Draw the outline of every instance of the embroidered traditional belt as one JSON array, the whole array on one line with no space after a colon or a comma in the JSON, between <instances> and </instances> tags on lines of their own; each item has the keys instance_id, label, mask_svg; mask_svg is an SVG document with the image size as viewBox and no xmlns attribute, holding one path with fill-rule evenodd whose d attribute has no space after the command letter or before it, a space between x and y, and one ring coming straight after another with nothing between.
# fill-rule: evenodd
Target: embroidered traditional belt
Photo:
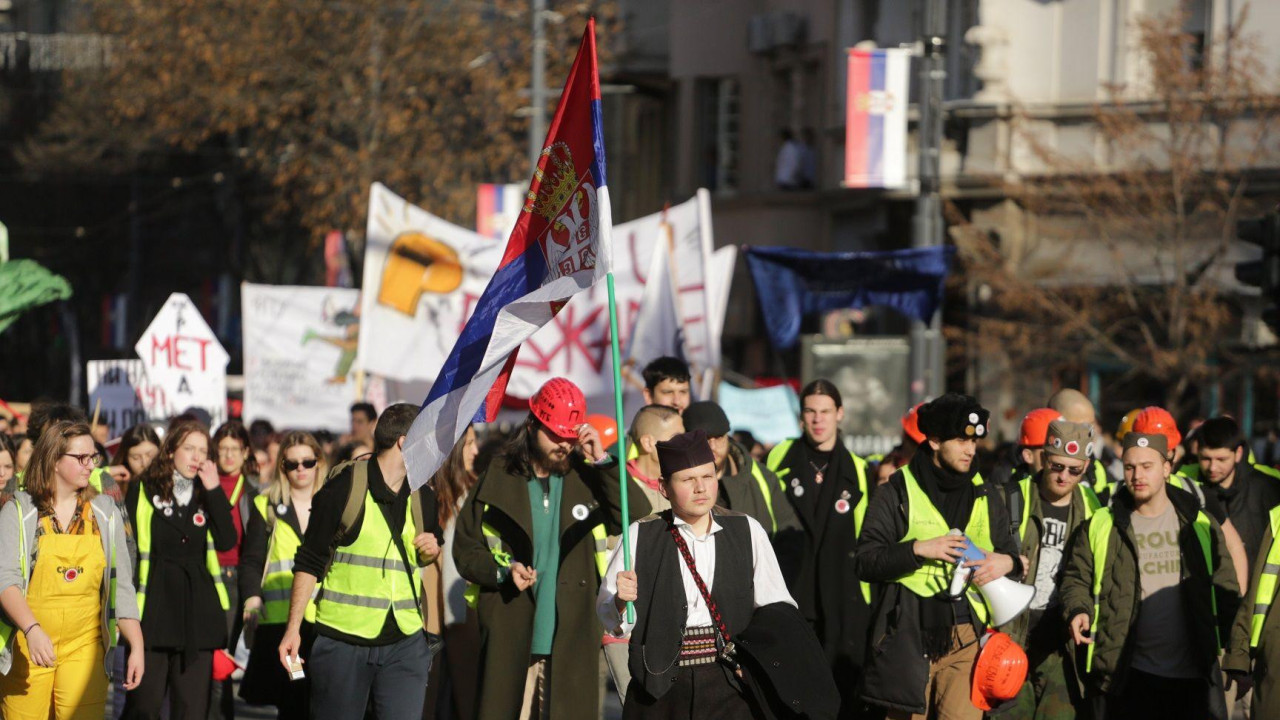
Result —
<instances>
[{"instance_id":1,"label":"embroidered traditional belt","mask_svg":"<svg viewBox=\"0 0 1280 720\"><path fill-rule=\"evenodd\" d=\"M715 663L718 655L716 640L715 628L711 626L685 628L678 663L680 667Z\"/></svg>"}]
</instances>

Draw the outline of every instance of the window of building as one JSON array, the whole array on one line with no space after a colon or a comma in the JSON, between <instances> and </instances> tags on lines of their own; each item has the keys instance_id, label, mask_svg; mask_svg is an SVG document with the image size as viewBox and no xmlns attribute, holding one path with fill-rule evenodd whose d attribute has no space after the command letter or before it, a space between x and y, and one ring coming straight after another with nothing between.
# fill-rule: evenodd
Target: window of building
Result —
<instances>
[{"instance_id":1,"label":"window of building","mask_svg":"<svg viewBox=\"0 0 1280 720\"><path fill-rule=\"evenodd\" d=\"M697 152L698 171L695 176L700 185L716 192L727 193L736 191L739 186L739 173L741 113L740 90L739 82L733 78L705 78L698 81L697 94L699 125Z\"/></svg>"}]
</instances>

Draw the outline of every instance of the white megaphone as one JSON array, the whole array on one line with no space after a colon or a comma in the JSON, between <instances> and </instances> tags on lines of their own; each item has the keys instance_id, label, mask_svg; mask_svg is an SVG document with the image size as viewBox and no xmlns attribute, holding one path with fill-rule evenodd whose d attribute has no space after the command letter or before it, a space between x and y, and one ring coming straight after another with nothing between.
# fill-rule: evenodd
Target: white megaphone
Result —
<instances>
[{"instance_id":1,"label":"white megaphone","mask_svg":"<svg viewBox=\"0 0 1280 720\"><path fill-rule=\"evenodd\" d=\"M991 622L992 628L1002 626L1011 621L1027 609L1035 593L1035 587L1000 577L978 588L992 613ZM966 548L961 558L956 561L948 594L954 598L962 598L972 574L972 568L963 566L966 562L982 560L987 554L979 548L966 536ZM951 529L950 535L964 535L959 529Z\"/></svg>"}]
</instances>

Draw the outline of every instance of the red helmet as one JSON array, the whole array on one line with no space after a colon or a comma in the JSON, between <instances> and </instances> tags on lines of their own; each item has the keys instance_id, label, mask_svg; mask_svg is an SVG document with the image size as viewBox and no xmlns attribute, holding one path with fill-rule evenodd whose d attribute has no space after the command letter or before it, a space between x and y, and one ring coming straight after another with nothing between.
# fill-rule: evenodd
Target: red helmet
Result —
<instances>
[{"instance_id":1,"label":"red helmet","mask_svg":"<svg viewBox=\"0 0 1280 720\"><path fill-rule=\"evenodd\" d=\"M971 701L979 709L988 711L1017 696L1027 676L1029 663L1025 651L1007 634L989 629L981 639L979 653L974 664L971 693Z\"/></svg>"},{"instance_id":2,"label":"red helmet","mask_svg":"<svg viewBox=\"0 0 1280 720\"><path fill-rule=\"evenodd\" d=\"M1041 408L1030 411L1021 422L1019 444L1024 447L1036 449L1043 447L1046 441L1049 424L1063 416L1058 411L1048 408Z\"/></svg>"},{"instance_id":3,"label":"red helmet","mask_svg":"<svg viewBox=\"0 0 1280 720\"><path fill-rule=\"evenodd\" d=\"M910 409L902 418L901 423L905 434L918 445L923 444L926 438L924 434L920 431L918 424L918 408L925 403L920 403Z\"/></svg>"},{"instance_id":4,"label":"red helmet","mask_svg":"<svg viewBox=\"0 0 1280 720\"><path fill-rule=\"evenodd\" d=\"M1150 406L1143 409L1133 421L1132 431L1143 434L1158 434L1166 436L1171 453L1181 442L1182 436L1172 415L1166 409L1156 406Z\"/></svg>"},{"instance_id":5,"label":"red helmet","mask_svg":"<svg viewBox=\"0 0 1280 720\"><path fill-rule=\"evenodd\" d=\"M576 439L577 429L586 419L586 402L582 391L572 382L564 378L556 377L546 382L528 402L533 415L555 435L563 439Z\"/></svg>"}]
</instances>

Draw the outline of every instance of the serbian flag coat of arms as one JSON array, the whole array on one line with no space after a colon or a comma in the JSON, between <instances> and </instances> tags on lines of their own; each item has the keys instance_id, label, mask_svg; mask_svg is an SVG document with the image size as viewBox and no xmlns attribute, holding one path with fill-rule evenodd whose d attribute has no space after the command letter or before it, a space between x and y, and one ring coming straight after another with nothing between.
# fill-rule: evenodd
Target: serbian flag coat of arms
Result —
<instances>
[{"instance_id":1,"label":"serbian flag coat of arms","mask_svg":"<svg viewBox=\"0 0 1280 720\"><path fill-rule=\"evenodd\" d=\"M553 118L517 222L498 267L438 375L406 439L405 452L411 488L418 489L434 475L470 423L495 420L521 344L554 317L570 298L606 276L611 264L611 212L606 183L600 85L597 65L594 18L588 24Z\"/></svg>"}]
</instances>

